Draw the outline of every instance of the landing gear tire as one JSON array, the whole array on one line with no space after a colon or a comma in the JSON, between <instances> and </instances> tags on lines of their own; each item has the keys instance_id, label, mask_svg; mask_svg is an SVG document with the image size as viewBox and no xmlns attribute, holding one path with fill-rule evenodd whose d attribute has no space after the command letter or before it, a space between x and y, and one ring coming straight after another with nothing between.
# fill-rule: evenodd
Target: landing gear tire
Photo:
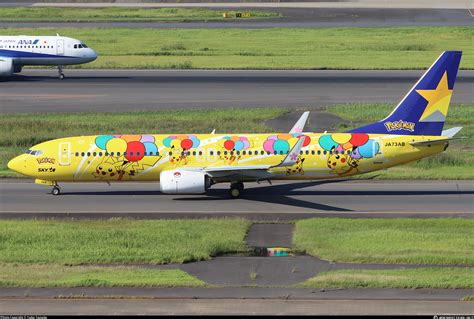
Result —
<instances>
[{"instance_id":1,"label":"landing gear tire","mask_svg":"<svg viewBox=\"0 0 474 319\"><path fill-rule=\"evenodd\" d=\"M58 66L59 79L63 80L65 77L64 73L63 72L63 66Z\"/></svg>"},{"instance_id":2,"label":"landing gear tire","mask_svg":"<svg viewBox=\"0 0 474 319\"><path fill-rule=\"evenodd\" d=\"M60 193L60 188L56 186L52 189L52 192L50 192L54 195L59 195Z\"/></svg>"},{"instance_id":3,"label":"landing gear tire","mask_svg":"<svg viewBox=\"0 0 474 319\"><path fill-rule=\"evenodd\" d=\"M240 197L244 189L244 184L240 182L239 183L235 183L231 184L231 187L229 191L229 194L231 198L235 199Z\"/></svg>"}]
</instances>

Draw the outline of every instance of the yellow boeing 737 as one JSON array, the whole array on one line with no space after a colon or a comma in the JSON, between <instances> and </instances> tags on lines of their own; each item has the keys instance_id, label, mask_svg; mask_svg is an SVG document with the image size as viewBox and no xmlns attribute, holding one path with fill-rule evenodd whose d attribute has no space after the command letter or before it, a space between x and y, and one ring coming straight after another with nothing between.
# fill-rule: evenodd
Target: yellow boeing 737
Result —
<instances>
[{"instance_id":1,"label":"yellow boeing 737","mask_svg":"<svg viewBox=\"0 0 474 319\"><path fill-rule=\"evenodd\" d=\"M34 146L23 154L11 160L7 166L13 170L36 179L36 183L53 187L52 194L57 195L61 192L57 182L92 182L159 181L161 192L179 194L203 193L215 183L230 183L230 197L240 197L245 183L266 180L285 180L324 179L350 176L384 169L424 158L444 151L453 137L462 128L443 129L461 57L461 51L447 51L442 54L402 100L390 115L382 120L344 133L304 133L304 126L308 117L308 112L304 113L289 133L261 134L178 134L108 135L69 137L48 141Z\"/></svg>"}]
</instances>

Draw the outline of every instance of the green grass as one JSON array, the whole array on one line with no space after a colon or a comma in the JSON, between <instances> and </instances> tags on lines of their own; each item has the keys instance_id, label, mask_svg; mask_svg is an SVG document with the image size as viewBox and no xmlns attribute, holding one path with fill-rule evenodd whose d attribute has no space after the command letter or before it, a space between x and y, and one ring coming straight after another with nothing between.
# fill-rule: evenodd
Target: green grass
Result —
<instances>
[{"instance_id":1,"label":"green grass","mask_svg":"<svg viewBox=\"0 0 474 319\"><path fill-rule=\"evenodd\" d=\"M226 12L230 13L230 19L235 19L236 10L216 10L201 8L123 8L119 7L101 8L65 8L43 7L17 7L13 8L5 7L0 9L0 15L3 21L29 21L52 22L86 22L109 21L182 21L205 20L228 20L229 18L223 18L223 13ZM251 12L251 18L280 17L279 13L251 10L243 10L237 12Z\"/></svg>"},{"instance_id":2,"label":"green grass","mask_svg":"<svg viewBox=\"0 0 474 319\"><path fill-rule=\"evenodd\" d=\"M463 296L462 301L474 301L474 295L469 295L464 297Z\"/></svg>"},{"instance_id":3,"label":"green grass","mask_svg":"<svg viewBox=\"0 0 474 319\"><path fill-rule=\"evenodd\" d=\"M158 264L171 263L181 263L190 261L205 260L222 253L246 251L245 236L250 222L239 219L179 220L142 220L113 219L97 221L85 221L27 220L23 221L5 220L0 220L0 263L47 264L72 265L89 264L119 264L142 263Z\"/></svg>"},{"instance_id":4,"label":"green grass","mask_svg":"<svg viewBox=\"0 0 474 319\"><path fill-rule=\"evenodd\" d=\"M462 137L463 139L452 141L446 152L411 163L391 168L387 170L361 175L361 178L376 176L380 179L474 179L474 170L470 169L474 166L474 124L472 120L474 117L474 104L459 104L450 106L445 129L458 126L464 127L456 137ZM379 103L377 104L343 104L326 107L326 111L333 113L348 121L349 124L340 125L336 131L343 131L377 121L383 118L393 110L394 105L386 103Z\"/></svg>"},{"instance_id":5,"label":"green grass","mask_svg":"<svg viewBox=\"0 0 474 319\"><path fill-rule=\"evenodd\" d=\"M0 34L19 35L53 35L57 33L79 39L83 41L98 52L99 57L96 61L77 67L90 68L188 69L192 68L201 69L427 69L444 50L463 50L463 55L460 68L465 69L474 69L473 28L467 27L404 27L402 28L307 28L231 29L131 29L109 28L47 28L1 29Z\"/></svg>"},{"instance_id":6,"label":"green grass","mask_svg":"<svg viewBox=\"0 0 474 319\"><path fill-rule=\"evenodd\" d=\"M296 248L326 260L341 262L376 263L421 264L474 265L474 219L417 219L411 218L389 219L353 219L321 218L297 221L293 240Z\"/></svg>"},{"instance_id":7,"label":"green grass","mask_svg":"<svg viewBox=\"0 0 474 319\"><path fill-rule=\"evenodd\" d=\"M254 133L272 132L271 128L262 124L266 120L277 117L287 112L287 108L256 108L252 109L246 108L228 108L224 109L205 110L159 111L116 113L96 113L92 112L76 113L63 113L3 114L0 120L0 177L16 177L20 175L10 171L6 166L9 160L18 155L25 152L30 146L49 140L62 137L101 134L117 134L152 133L156 134L176 132L185 128L185 133L209 133L215 128L218 132L235 133L239 132Z\"/></svg>"},{"instance_id":8,"label":"green grass","mask_svg":"<svg viewBox=\"0 0 474 319\"><path fill-rule=\"evenodd\" d=\"M421 268L417 269L374 270L339 270L322 273L296 286L307 288L329 288L333 289L344 288L396 288L413 289L417 288L452 289L470 289L474 288L474 268Z\"/></svg>"},{"instance_id":9,"label":"green grass","mask_svg":"<svg viewBox=\"0 0 474 319\"><path fill-rule=\"evenodd\" d=\"M177 269L165 270L118 266L120 267L96 267L48 265L28 265L0 264L0 287L26 287L31 288L54 287L206 287L205 283L181 270Z\"/></svg>"}]
</instances>

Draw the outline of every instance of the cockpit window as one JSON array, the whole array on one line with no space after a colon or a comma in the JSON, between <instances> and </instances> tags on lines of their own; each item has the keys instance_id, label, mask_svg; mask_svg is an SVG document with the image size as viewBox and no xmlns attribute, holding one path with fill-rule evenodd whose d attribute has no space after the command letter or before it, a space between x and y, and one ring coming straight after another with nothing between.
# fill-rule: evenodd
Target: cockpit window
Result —
<instances>
[{"instance_id":1,"label":"cockpit window","mask_svg":"<svg viewBox=\"0 0 474 319\"><path fill-rule=\"evenodd\" d=\"M81 43L82 47L84 48L88 48L88 47L85 43Z\"/></svg>"},{"instance_id":2,"label":"cockpit window","mask_svg":"<svg viewBox=\"0 0 474 319\"><path fill-rule=\"evenodd\" d=\"M24 153L29 154L33 156L38 156L44 153L43 152L42 150L28 150Z\"/></svg>"}]
</instances>

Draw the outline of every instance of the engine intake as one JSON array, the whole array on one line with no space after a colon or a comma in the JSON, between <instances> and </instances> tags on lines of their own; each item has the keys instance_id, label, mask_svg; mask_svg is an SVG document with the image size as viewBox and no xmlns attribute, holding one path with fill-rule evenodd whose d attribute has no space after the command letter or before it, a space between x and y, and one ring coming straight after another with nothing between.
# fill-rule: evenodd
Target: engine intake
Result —
<instances>
[{"instance_id":1,"label":"engine intake","mask_svg":"<svg viewBox=\"0 0 474 319\"><path fill-rule=\"evenodd\" d=\"M0 77L9 77L12 75L14 67L13 64L13 60L10 58L1 58L0 56Z\"/></svg>"},{"instance_id":2,"label":"engine intake","mask_svg":"<svg viewBox=\"0 0 474 319\"><path fill-rule=\"evenodd\" d=\"M160 173L160 188L161 192L171 194L198 194L205 193L207 189L211 186L211 181L210 177L206 174L202 172L196 171L191 171L180 169L170 170L164 171Z\"/></svg>"}]
</instances>

